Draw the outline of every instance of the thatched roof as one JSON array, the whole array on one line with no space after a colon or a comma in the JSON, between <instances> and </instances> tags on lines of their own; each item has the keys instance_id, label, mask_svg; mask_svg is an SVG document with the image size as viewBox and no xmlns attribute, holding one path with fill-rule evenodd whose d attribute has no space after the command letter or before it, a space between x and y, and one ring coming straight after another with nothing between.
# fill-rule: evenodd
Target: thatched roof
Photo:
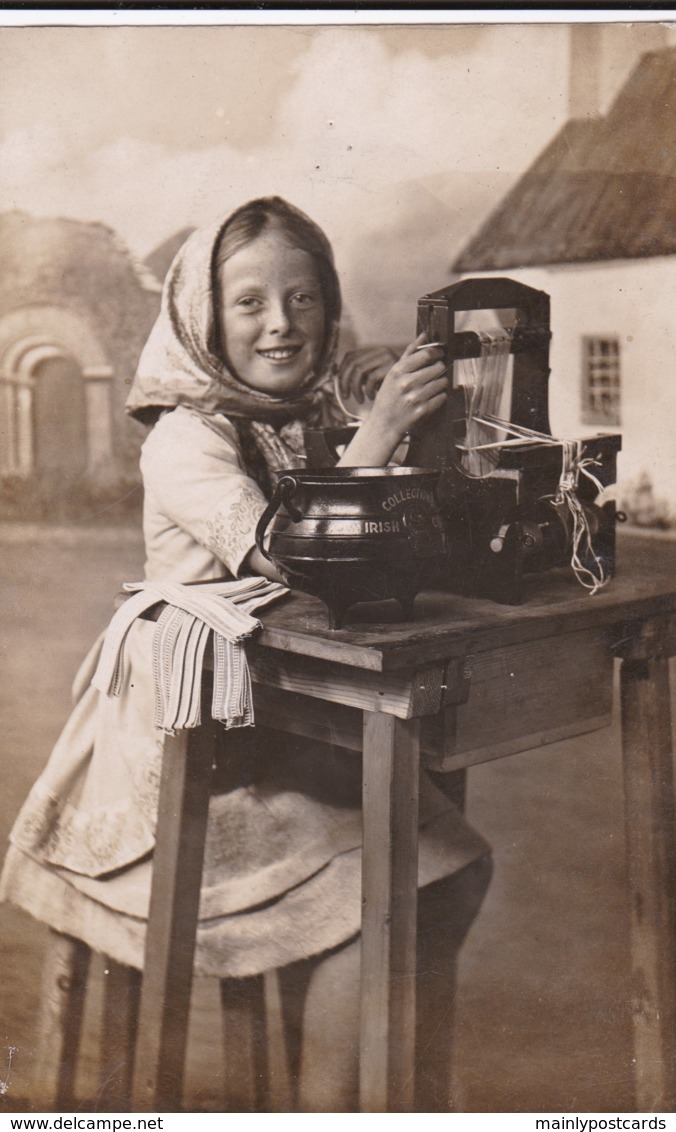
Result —
<instances>
[{"instance_id":1,"label":"thatched roof","mask_svg":"<svg viewBox=\"0 0 676 1132\"><path fill-rule=\"evenodd\" d=\"M606 117L592 120L573 120L567 123L456 259L452 270L460 273L518 267L676 254L676 47L646 54L619 94Z\"/></svg>"},{"instance_id":2,"label":"thatched roof","mask_svg":"<svg viewBox=\"0 0 676 1132\"><path fill-rule=\"evenodd\" d=\"M176 254L195 229L191 227L185 227L168 238L148 255L145 260L146 265L158 280L163 281Z\"/></svg>"}]
</instances>

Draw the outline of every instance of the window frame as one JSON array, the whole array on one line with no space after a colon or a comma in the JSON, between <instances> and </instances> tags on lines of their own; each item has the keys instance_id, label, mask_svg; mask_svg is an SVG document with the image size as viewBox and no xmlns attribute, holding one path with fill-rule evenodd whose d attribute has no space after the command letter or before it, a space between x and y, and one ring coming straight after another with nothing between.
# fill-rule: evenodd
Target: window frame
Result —
<instances>
[{"instance_id":1,"label":"window frame","mask_svg":"<svg viewBox=\"0 0 676 1132\"><path fill-rule=\"evenodd\" d=\"M621 426L621 384L622 372L621 341L619 335L609 334L584 334L582 339L581 392L581 418L583 423L609 428Z\"/></svg>"}]
</instances>

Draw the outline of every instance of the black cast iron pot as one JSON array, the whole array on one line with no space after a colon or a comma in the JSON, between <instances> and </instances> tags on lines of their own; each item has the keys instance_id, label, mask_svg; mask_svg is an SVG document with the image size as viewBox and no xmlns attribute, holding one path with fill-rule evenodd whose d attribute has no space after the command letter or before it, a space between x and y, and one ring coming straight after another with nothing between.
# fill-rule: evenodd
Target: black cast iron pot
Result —
<instances>
[{"instance_id":1,"label":"black cast iron pot","mask_svg":"<svg viewBox=\"0 0 676 1132\"><path fill-rule=\"evenodd\" d=\"M331 468L279 471L273 496L258 525L256 539L259 550L277 567L289 586L320 597L329 608L329 629L341 629L346 611L355 603L394 598L401 604L406 619L411 619L415 594L422 590L446 552L445 532L436 494L439 472L426 469L393 466L380 468Z\"/></svg>"}]
</instances>

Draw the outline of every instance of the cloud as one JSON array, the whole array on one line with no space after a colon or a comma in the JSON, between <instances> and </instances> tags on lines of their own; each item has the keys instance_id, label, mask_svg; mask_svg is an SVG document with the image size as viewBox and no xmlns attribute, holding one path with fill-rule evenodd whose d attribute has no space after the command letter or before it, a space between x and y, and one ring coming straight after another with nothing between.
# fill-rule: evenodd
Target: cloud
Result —
<instances>
[{"instance_id":1,"label":"cloud","mask_svg":"<svg viewBox=\"0 0 676 1132\"><path fill-rule=\"evenodd\" d=\"M230 144L200 147L200 126L206 114L215 115L213 74L209 76L207 103L200 103L193 80L185 91L194 115L195 147L177 152L163 137L162 142L129 138L83 149L78 121L54 111L51 128L38 118L6 138L3 147L3 204L23 193L49 207L52 200L73 210L87 201L90 213L102 198L108 208L127 198L125 186L112 184L109 178L132 178L148 194L171 178L177 218L184 207L194 210L218 193L218 188L196 185L196 173L214 175L239 189L249 174L257 183L273 177L310 189L317 199L352 189L366 198L385 185L445 170L491 167L503 156L506 164L521 169L523 148L530 150L551 133L551 118L544 111L548 93L543 78L557 90L554 56L561 56L559 36L552 40L552 29L487 28L472 52L455 52L454 28L439 29L447 39L448 51L433 58L415 48L416 39L411 29L401 29L414 46L404 51L390 51L376 30L327 28L308 40L308 49L290 61L294 82L278 106L269 144L250 153ZM238 106L228 101L228 117L255 124L259 110L268 115L267 76L263 69L258 76L261 95L258 103L249 90ZM139 76L133 57L120 98L128 105L135 83L140 91L137 108L138 119L157 117L157 107L147 95L148 75ZM528 113L536 97L541 105L540 122L529 120L529 130L513 128L520 107ZM156 202L150 194L136 200L136 213L153 221ZM61 72L65 95L71 96L67 69ZM541 50L532 51L534 33ZM85 132L91 144L91 123Z\"/></svg>"}]
</instances>

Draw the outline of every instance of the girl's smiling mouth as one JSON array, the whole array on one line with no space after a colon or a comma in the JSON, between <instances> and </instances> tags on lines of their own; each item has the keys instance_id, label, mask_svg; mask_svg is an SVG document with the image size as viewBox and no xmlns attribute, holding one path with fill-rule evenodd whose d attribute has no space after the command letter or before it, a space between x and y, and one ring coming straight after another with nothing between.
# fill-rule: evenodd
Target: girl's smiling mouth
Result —
<instances>
[{"instance_id":1,"label":"girl's smiling mouth","mask_svg":"<svg viewBox=\"0 0 676 1132\"><path fill-rule=\"evenodd\" d=\"M284 362L296 357L303 347L300 345L291 346L277 347L265 349L260 349L256 351L259 355L267 360L275 362Z\"/></svg>"}]
</instances>

